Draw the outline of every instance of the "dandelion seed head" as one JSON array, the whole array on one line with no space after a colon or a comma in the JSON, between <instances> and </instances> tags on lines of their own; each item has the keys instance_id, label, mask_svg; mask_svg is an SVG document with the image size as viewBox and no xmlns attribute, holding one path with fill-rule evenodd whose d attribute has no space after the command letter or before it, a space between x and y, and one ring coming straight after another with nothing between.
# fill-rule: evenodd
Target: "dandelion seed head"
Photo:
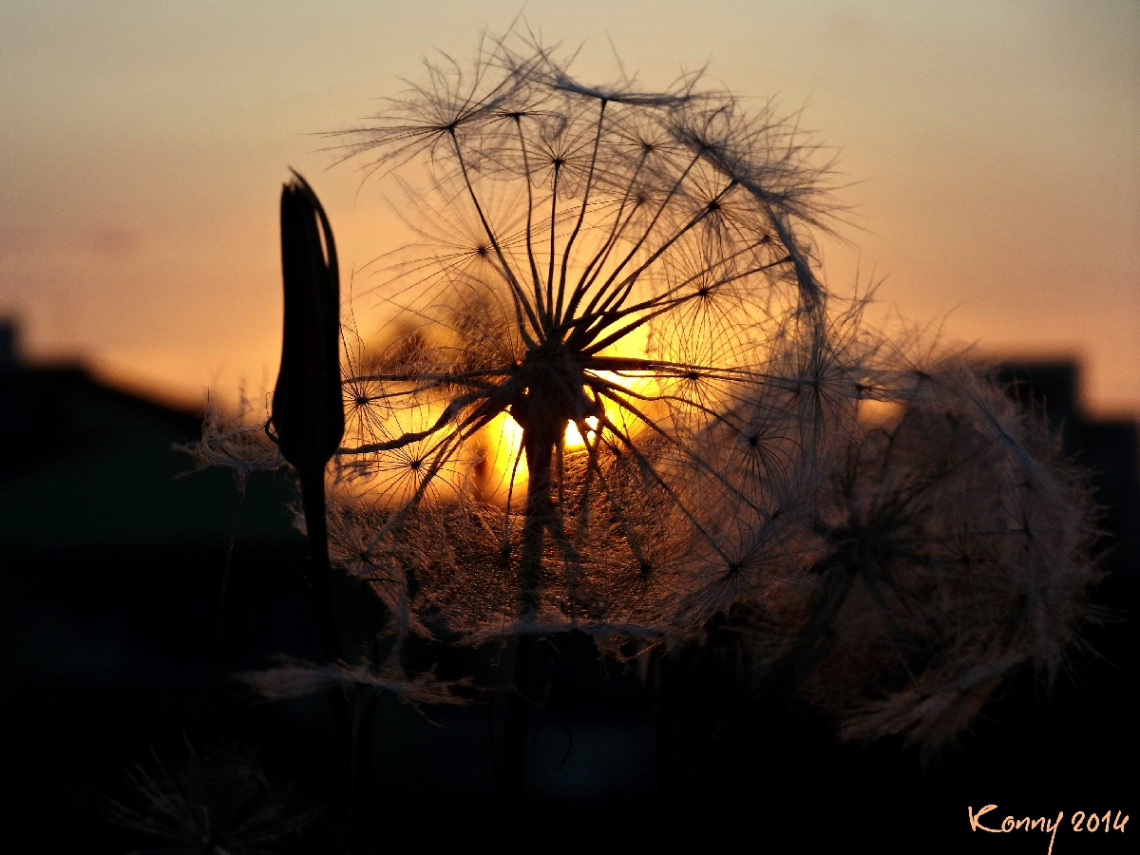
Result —
<instances>
[{"instance_id":1,"label":"dandelion seed head","mask_svg":"<svg viewBox=\"0 0 1140 855\"><path fill-rule=\"evenodd\" d=\"M1056 674L1084 616L1084 595L1093 580L1088 492L1021 412L955 359L887 338L863 322L868 295L836 296L820 271L812 234L831 229L842 210L833 197L833 165L813 137L769 101L754 111L691 74L659 90L579 80L554 48L509 38L484 40L472 68L444 56L379 114L344 136L344 153L376 180L393 181L414 240L369 264L364 293L389 318L378 333L345 334L345 441L332 462L329 536L334 561L369 584L407 632L447 632L472 641L581 630L610 645L620 638L661 641L694 637L719 622L741 631L755 683L792 684L837 716L848 737L908 733L929 746L953 739L1008 671L1026 664ZM349 679L323 671L304 680Z\"/></svg>"}]
</instances>

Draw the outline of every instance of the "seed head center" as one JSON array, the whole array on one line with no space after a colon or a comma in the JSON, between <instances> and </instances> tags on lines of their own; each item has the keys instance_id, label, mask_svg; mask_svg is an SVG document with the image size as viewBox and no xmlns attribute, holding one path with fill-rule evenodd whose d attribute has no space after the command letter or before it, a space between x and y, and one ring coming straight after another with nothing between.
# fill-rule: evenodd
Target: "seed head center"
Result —
<instances>
[{"instance_id":1,"label":"seed head center","mask_svg":"<svg viewBox=\"0 0 1140 855\"><path fill-rule=\"evenodd\" d=\"M518 400L512 407L512 414L522 427L537 430L554 435L560 435L567 423L576 423L600 413L601 406L587 395L589 381L580 358L563 343L547 341L531 349L518 367L515 377L521 390Z\"/></svg>"}]
</instances>

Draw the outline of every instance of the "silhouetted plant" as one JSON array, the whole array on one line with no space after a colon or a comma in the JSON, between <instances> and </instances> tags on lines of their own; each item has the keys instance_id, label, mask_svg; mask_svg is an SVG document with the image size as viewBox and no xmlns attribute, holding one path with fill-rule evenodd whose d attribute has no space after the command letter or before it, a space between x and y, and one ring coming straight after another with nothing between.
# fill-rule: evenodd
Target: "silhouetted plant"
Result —
<instances>
[{"instance_id":1,"label":"silhouetted plant","mask_svg":"<svg viewBox=\"0 0 1140 855\"><path fill-rule=\"evenodd\" d=\"M369 342L347 332L342 386L347 428L329 471L329 546L334 565L367 584L388 608L390 632L466 640L513 639L516 657L505 749L510 789L522 787L530 658L534 639L573 630L591 634L609 651L631 638L662 646L698 635L714 616L731 614L748 662L738 677L760 690L799 691L838 714L845 737L872 738L900 732L930 748L952 739L1006 674L1029 663L1052 676L1084 617L1084 593L1096 575L1088 555L1092 515L1088 493L1029 419L954 357L916 356L862 324L862 299L837 299L819 277L810 231L831 228L830 173L815 146L769 105L749 116L735 98L686 75L665 92L583 84L551 50L529 43L485 42L471 71L447 58L427 66L427 79L348 135L346 155L401 189L400 212L419 238L368 265L377 283L365 292L389 318ZM343 680L362 683L362 673L345 665Z\"/></svg>"}]
</instances>

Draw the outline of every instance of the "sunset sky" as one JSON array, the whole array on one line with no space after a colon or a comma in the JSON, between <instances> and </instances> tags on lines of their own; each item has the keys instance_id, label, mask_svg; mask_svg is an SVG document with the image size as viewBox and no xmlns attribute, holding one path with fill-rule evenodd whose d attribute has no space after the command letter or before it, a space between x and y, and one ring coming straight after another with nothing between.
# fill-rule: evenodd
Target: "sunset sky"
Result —
<instances>
[{"instance_id":1,"label":"sunset sky","mask_svg":"<svg viewBox=\"0 0 1140 855\"><path fill-rule=\"evenodd\" d=\"M824 277L840 294L882 279L877 298L914 323L942 325L948 340L978 343L982 351L1082 357L1087 403L1095 412L1140 415L1140 3L1135 0L780 2L765 0L636 3L623 0L488 2L361 0L250 2L6 0L0 7L0 316L19 320L25 352L34 359L81 358L123 382L200 404L209 388L227 396L243 382L255 393L274 382L281 320L277 203L289 166L304 174L321 197L336 229L347 290L350 270L392 247L383 194L350 163L338 165L322 133L349 127L421 75L421 58L439 49L468 62L482 30L502 34L518 16L546 42L584 48L572 69L588 80L606 82L618 77L616 55L646 88L664 88L682 72L707 66L708 81L759 105L772 95L838 157L838 203L851 209L841 242L823 241Z\"/></svg>"}]
</instances>

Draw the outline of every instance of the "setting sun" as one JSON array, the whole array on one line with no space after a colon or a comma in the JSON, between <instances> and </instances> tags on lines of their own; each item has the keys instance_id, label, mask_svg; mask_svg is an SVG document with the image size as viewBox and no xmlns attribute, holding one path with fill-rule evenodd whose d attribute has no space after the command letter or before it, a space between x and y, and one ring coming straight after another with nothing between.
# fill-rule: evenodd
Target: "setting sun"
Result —
<instances>
[{"instance_id":1,"label":"setting sun","mask_svg":"<svg viewBox=\"0 0 1140 855\"><path fill-rule=\"evenodd\" d=\"M568 423L564 436L565 448L569 449L584 448L588 439L592 441L596 435L596 429L599 421L597 417L586 417L585 422L588 427L587 435L584 439L576 424L572 422Z\"/></svg>"},{"instance_id":2,"label":"setting sun","mask_svg":"<svg viewBox=\"0 0 1140 855\"><path fill-rule=\"evenodd\" d=\"M501 413L484 429L482 437L484 456L476 468L481 479L481 490L486 497L505 500L512 483L516 490L527 482L528 472L525 456L522 452L523 429L509 413ZM585 451L587 444L596 442L600 419L594 415L584 419L587 430L585 438L574 422L567 422L564 432L564 450L570 452ZM611 371L597 371L596 375L611 384L635 394L649 394L656 384L652 377L637 377L621 376ZM625 431L636 430L630 415L615 402L603 398L602 407L607 421Z\"/></svg>"}]
</instances>

